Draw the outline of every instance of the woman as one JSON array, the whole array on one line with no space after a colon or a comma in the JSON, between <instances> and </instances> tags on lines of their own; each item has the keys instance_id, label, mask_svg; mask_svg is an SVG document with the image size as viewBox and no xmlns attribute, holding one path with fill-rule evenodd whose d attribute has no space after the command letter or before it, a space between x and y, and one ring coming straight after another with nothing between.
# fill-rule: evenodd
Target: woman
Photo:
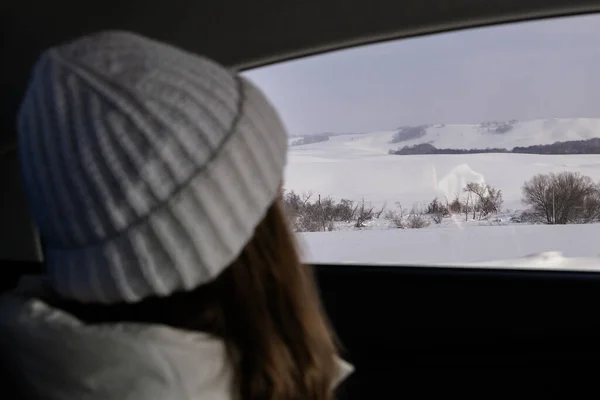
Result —
<instances>
[{"instance_id":1,"label":"woman","mask_svg":"<svg viewBox=\"0 0 600 400\"><path fill-rule=\"evenodd\" d=\"M45 247L48 278L26 280L0 303L0 349L7 366L30 398L65 400L84 399L323 400L332 398L334 388L353 368L339 359L334 337L323 314L309 269L301 265L294 241L283 214L279 196L287 150L287 136L278 115L263 94L250 83L209 60L128 32L103 32L46 51L36 65L18 117L19 148L26 192Z\"/></svg>"}]
</instances>

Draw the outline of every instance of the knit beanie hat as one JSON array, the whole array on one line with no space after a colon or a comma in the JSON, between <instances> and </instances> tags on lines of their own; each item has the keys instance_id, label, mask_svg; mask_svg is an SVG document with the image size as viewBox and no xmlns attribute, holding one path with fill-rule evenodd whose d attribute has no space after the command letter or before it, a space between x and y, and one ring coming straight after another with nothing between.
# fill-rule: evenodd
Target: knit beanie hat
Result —
<instances>
[{"instance_id":1,"label":"knit beanie hat","mask_svg":"<svg viewBox=\"0 0 600 400\"><path fill-rule=\"evenodd\" d=\"M56 291L65 298L94 303L135 302L150 296L166 296L177 291L186 291L211 281L237 258L278 195L287 155L287 134L275 110L262 93L248 81L207 59L135 34L123 32L102 32L47 50L36 64L18 116L19 149L25 190L45 248L45 257L51 283Z\"/></svg>"}]
</instances>

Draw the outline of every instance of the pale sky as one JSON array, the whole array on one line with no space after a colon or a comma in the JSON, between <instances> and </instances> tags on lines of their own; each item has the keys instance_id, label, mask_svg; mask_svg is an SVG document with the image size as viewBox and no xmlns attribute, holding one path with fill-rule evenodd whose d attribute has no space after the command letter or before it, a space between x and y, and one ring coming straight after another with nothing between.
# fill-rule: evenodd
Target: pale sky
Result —
<instances>
[{"instance_id":1,"label":"pale sky","mask_svg":"<svg viewBox=\"0 0 600 400\"><path fill-rule=\"evenodd\" d=\"M262 88L278 109L290 133L295 134L322 132L359 132L390 129L403 125L482 122L492 120L528 119L560 117L600 117L600 16L589 16L565 18L468 30L365 46L287 62L246 72L247 76Z\"/></svg>"}]
</instances>

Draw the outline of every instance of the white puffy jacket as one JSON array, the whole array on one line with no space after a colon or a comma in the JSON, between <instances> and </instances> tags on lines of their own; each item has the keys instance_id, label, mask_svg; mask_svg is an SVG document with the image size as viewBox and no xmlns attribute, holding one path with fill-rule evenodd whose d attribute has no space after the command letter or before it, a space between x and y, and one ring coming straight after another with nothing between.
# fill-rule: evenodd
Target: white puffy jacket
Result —
<instances>
[{"instance_id":1,"label":"white puffy jacket","mask_svg":"<svg viewBox=\"0 0 600 400\"><path fill-rule=\"evenodd\" d=\"M0 299L0 354L12 373L24 382L31 391L29 399L66 400L231 400L232 371L227 361L224 345L222 341L207 334L187 332L159 325L149 325L129 323L97 325L87 325L70 314L50 306L42 300L47 292L44 288L44 281L39 278L23 280L18 289ZM353 367L339 359L340 373L336 385L349 375Z\"/></svg>"}]
</instances>

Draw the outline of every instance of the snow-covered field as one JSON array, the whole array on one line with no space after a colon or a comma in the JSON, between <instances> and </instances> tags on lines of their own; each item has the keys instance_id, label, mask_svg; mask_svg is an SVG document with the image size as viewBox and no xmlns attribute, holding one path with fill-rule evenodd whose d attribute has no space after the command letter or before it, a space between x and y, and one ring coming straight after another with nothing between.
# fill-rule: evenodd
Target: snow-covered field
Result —
<instances>
[{"instance_id":1,"label":"snow-covered field","mask_svg":"<svg viewBox=\"0 0 600 400\"><path fill-rule=\"evenodd\" d=\"M330 141L291 147L285 181L286 189L354 200L364 199L376 205L401 203L404 208L410 208L413 204L430 202L435 196L453 198L469 182L484 182L503 190L504 206L508 210L501 222L465 222L460 218L446 219L442 225L433 225L423 229L400 230L389 228L383 221L374 221L372 229L300 234L307 262L348 262L426 264L457 263L516 258L547 251L561 251L567 257L600 257L600 224L557 226L511 224L509 216L523 207L521 203L521 185L535 174L568 171L578 172L600 182L600 155L561 155L557 156L510 154L407 156L389 155L388 150L412 144L430 142L439 148L474 148L523 146L600 137L600 119L555 119L519 122L515 123L512 130L503 134L484 132L479 124L435 126L428 128L424 138L392 144L393 131L330 137Z\"/></svg>"},{"instance_id":2,"label":"snow-covered field","mask_svg":"<svg viewBox=\"0 0 600 400\"><path fill-rule=\"evenodd\" d=\"M425 229L344 231L309 233L301 233L299 239L305 261L312 263L397 263L412 265L477 263L486 261L514 259L547 252L560 252L566 257L600 257L600 226L599 224L583 225L550 226L542 225L472 226L466 228L454 227L430 227Z\"/></svg>"}]
</instances>

